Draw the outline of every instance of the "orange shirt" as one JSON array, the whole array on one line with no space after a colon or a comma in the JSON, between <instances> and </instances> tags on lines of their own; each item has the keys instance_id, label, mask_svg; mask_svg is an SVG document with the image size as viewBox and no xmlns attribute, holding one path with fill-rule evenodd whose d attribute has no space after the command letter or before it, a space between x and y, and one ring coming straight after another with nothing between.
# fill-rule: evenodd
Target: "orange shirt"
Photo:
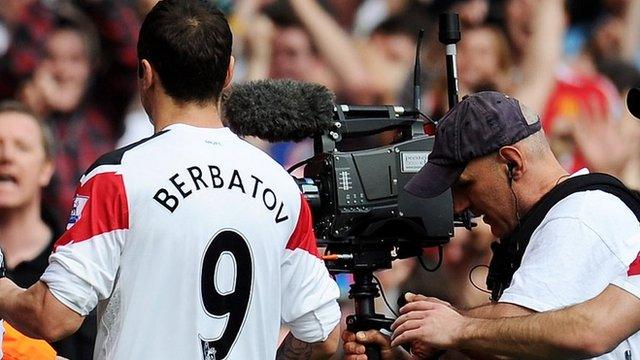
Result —
<instances>
[{"instance_id":1,"label":"orange shirt","mask_svg":"<svg viewBox=\"0 0 640 360\"><path fill-rule=\"evenodd\" d=\"M12 327L5 321L4 326L5 332L2 344L2 350L4 354L4 360L56 360L56 352L46 341L33 339L22 334Z\"/></svg>"}]
</instances>

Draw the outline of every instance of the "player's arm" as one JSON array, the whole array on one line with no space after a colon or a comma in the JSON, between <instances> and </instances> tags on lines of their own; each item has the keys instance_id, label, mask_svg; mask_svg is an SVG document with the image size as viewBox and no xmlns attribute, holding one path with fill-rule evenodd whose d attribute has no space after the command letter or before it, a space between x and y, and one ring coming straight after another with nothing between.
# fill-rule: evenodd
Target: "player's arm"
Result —
<instances>
[{"instance_id":1,"label":"player's arm","mask_svg":"<svg viewBox=\"0 0 640 360\"><path fill-rule=\"evenodd\" d=\"M291 332L280 347L278 353L278 359L321 359L330 357L337 349L340 334L339 325L341 315L337 300L339 293L338 286L330 276L319 254L316 243L316 239L312 224L311 211L306 201L302 196L298 194L300 203L299 214L295 228L284 250L281 266L282 279L281 284L281 313L282 323L288 327ZM308 356L303 356L302 349L307 351Z\"/></svg>"},{"instance_id":2,"label":"player's arm","mask_svg":"<svg viewBox=\"0 0 640 360\"><path fill-rule=\"evenodd\" d=\"M119 264L120 255L128 225L128 209L121 176L109 168L106 172L97 167L92 175L85 178L78 188L74 206L74 218L68 225L68 229L57 241L53 252L49 257L49 265L39 281L28 289L22 289L6 278L0 279L0 317L7 320L19 331L29 336L54 341L69 335L78 329L86 315L95 307L99 300L108 298L112 290Z\"/></svg>"},{"instance_id":3,"label":"player's arm","mask_svg":"<svg viewBox=\"0 0 640 360\"><path fill-rule=\"evenodd\" d=\"M35 338L39 338L52 342L63 338L75 332L83 322L84 317L64 305L53 296L44 282L39 281L28 289L20 288L10 280L3 277L0 281L0 316L25 335Z\"/></svg>"},{"instance_id":4,"label":"player's arm","mask_svg":"<svg viewBox=\"0 0 640 360\"><path fill-rule=\"evenodd\" d=\"M325 341L310 343L299 340L294 337L292 333L288 334L278 349L276 359L277 360L317 359L317 360L330 358L335 352L338 346L340 331L339 326L336 326Z\"/></svg>"}]
</instances>

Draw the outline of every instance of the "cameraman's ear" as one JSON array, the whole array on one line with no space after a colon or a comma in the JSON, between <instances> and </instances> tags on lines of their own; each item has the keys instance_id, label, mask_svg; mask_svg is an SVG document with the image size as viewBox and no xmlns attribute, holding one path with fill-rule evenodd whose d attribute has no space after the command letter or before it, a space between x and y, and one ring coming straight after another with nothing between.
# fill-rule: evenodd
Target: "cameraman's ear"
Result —
<instances>
[{"instance_id":1,"label":"cameraman's ear","mask_svg":"<svg viewBox=\"0 0 640 360\"><path fill-rule=\"evenodd\" d=\"M235 62L235 58L232 56L230 56L230 60L224 84L223 89L229 87L232 81L233 77Z\"/></svg>"},{"instance_id":2,"label":"cameraman's ear","mask_svg":"<svg viewBox=\"0 0 640 360\"><path fill-rule=\"evenodd\" d=\"M510 179L515 180L519 179L523 175L524 171L524 159L522 154L519 149L513 146L507 146L500 148L499 152L500 161L506 164L509 172Z\"/></svg>"}]
</instances>

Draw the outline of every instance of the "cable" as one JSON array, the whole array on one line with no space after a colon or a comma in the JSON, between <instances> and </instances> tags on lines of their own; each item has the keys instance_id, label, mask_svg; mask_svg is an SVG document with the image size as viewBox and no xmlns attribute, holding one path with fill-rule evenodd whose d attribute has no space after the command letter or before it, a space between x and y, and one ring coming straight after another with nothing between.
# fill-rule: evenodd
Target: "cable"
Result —
<instances>
[{"instance_id":1,"label":"cable","mask_svg":"<svg viewBox=\"0 0 640 360\"><path fill-rule=\"evenodd\" d=\"M378 286L380 290L381 295L386 305L389 310L396 318L400 316L393 310L393 309L389 303L384 292L383 286L377 276L372 274L373 278L375 279Z\"/></svg>"},{"instance_id":2,"label":"cable","mask_svg":"<svg viewBox=\"0 0 640 360\"><path fill-rule=\"evenodd\" d=\"M434 272L438 270L442 264L443 262L443 246L439 244L438 249L438 261L435 267L433 268L428 268L424 262L424 260L421 255L417 255L417 257L421 266L425 271L430 272Z\"/></svg>"},{"instance_id":3,"label":"cable","mask_svg":"<svg viewBox=\"0 0 640 360\"><path fill-rule=\"evenodd\" d=\"M287 169L287 172L290 173L294 171L303 165L305 165L310 162L313 158L313 157L306 159L299 162L293 165Z\"/></svg>"},{"instance_id":4,"label":"cable","mask_svg":"<svg viewBox=\"0 0 640 360\"><path fill-rule=\"evenodd\" d=\"M489 268L490 267L484 264L480 264L475 266L469 271L469 280L473 287L482 292L490 294L492 293L491 291L484 289L476 285L474 281L473 280L472 275L475 270L481 267L486 267L488 270Z\"/></svg>"},{"instance_id":5,"label":"cable","mask_svg":"<svg viewBox=\"0 0 640 360\"><path fill-rule=\"evenodd\" d=\"M418 114L424 118L426 120L430 122L435 125L437 125L437 122L430 117L422 112L423 111L417 110Z\"/></svg>"},{"instance_id":6,"label":"cable","mask_svg":"<svg viewBox=\"0 0 640 360\"><path fill-rule=\"evenodd\" d=\"M512 186L513 179L513 175L508 175L508 180L509 188L513 196L515 209L515 213L517 222L517 229L519 230L521 227L521 219L519 211L519 206L518 199Z\"/></svg>"}]
</instances>

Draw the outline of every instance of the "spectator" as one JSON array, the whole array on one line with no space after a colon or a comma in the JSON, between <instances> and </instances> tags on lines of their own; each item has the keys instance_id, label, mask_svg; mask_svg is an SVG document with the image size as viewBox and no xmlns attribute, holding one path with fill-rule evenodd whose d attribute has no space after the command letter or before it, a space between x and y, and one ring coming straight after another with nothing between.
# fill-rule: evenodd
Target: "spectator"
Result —
<instances>
[{"instance_id":1,"label":"spectator","mask_svg":"<svg viewBox=\"0 0 640 360\"><path fill-rule=\"evenodd\" d=\"M0 101L0 247L4 251L7 276L21 286L28 287L36 283L48 265L48 258L53 248L53 244L61 232L46 206L42 206L41 199L42 191L51 179L54 168L53 156L54 152L54 143L50 129L22 104L12 101ZM96 331L95 313L76 335L53 344L59 354L71 360L91 358ZM31 344L28 338L22 337L15 330L10 333L16 341L3 344L7 358L15 355L12 351L20 351L25 344ZM39 344L38 349L47 349Z\"/></svg>"},{"instance_id":2,"label":"spectator","mask_svg":"<svg viewBox=\"0 0 640 360\"><path fill-rule=\"evenodd\" d=\"M139 24L132 9L124 5L118 0L78 2L84 13L65 2L59 2L54 13L48 13L38 0L24 10L23 21L13 29L11 46L3 60L5 66L1 78L15 78L14 87L4 89L5 96L16 95L51 126L59 146L54 157L57 169L47 195L52 204L58 218L64 219L69 212L76 183L85 168L89 165L102 153L113 149L118 135L121 130L122 119L135 87L135 72L137 65L135 53L136 32Z\"/></svg>"},{"instance_id":3,"label":"spectator","mask_svg":"<svg viewBox=\"0 0 640 360\"><path fill-rule=\"evenodd\" d=\"M56 233L52 227L41 217L41 191L48 184L53 173L52 150L52 140L50 131L42 124L20 103L6 101L0 104L0 246L4 251L8 277L23 286L29 286L35 283L46 267ZM12 346L13 341L3 342L3 351L5 358L18 357L20 349ZM36 347L43 349L49 355L56 353L46 343ZM11 339L25 338L8 329L7 336ZM16 341L24 346L32 342L26 338L25 341Z\"/></svg>"}]
</instances>

